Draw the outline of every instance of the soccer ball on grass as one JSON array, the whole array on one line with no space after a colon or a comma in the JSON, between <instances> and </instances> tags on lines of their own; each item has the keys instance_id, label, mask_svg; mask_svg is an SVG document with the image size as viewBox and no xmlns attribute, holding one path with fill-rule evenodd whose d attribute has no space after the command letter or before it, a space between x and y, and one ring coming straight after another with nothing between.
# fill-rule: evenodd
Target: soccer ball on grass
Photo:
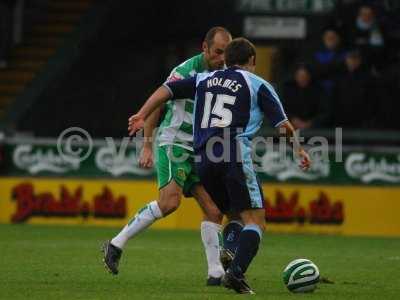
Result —
<instances>
[{"instance_id":1,"label":"soccer ball on grass","mask_svg":"<svg viewBox=\"0 0 400 300\"><path fill-rule=\"evenodd\" d=\"M320 278L319 271L318 267L310 260L306 259L296 259L289 263L285 269L283 273L283 279L285 284L289 291L297 293L313 292L316 288Z\"/></svg>"}]
</instances>

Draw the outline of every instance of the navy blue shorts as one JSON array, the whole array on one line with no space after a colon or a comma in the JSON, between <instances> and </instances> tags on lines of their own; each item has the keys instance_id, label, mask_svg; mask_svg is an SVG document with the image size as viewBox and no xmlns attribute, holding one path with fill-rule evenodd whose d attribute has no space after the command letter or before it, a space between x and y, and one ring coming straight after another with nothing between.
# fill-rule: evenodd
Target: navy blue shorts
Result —
<instances>
[{"instance_id":1,"label":"navy blue shorts","mask_svg":"<svg viewBox=\"0 0 400 300\"><path fill-rule=\"evenodd\" d=\"M250 152L246 152L241 155L241 161L236 161L233 159L229 162L214 162L206 155L206 151L195 151L201 161L196 161L196 168L201 182L222 213L236 213L251 209L264 208L264 199L262 189L260 185L255 171L253 165Z\"/></svg>"}]
</instances>

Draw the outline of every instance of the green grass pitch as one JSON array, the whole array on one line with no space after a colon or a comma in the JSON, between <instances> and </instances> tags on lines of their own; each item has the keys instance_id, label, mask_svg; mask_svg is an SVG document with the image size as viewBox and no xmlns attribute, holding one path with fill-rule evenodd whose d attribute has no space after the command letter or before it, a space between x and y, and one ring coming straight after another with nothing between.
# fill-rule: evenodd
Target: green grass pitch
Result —
<instances>
[{"instance_id":1,"label":"green grass pitch","mask_svg":"<svg viewBox=\"0 0 400 300\"><path fill-rule=\"evenodd\" d=\"M257 295L253 296L238 295L221 287L205 287L206 267L199 231L161 231L151 230L142 234L128 243L123 255L118 276L113 276L106 272L101 261L100 244L110 237L119 229L111 228L56 226L0 225L0 299L58 299L147 299L227 299L249 297L253 299L386 299L400 299L400 239L394 239L305 235L265 234L258 255L248 271L248 278ZM335 284L321 284L313 294L291 294L284 286L282 280L282 271L290 260L302 257L309 258L319 266L321 275L333 280Z\"/></svg>"}]
</instances>

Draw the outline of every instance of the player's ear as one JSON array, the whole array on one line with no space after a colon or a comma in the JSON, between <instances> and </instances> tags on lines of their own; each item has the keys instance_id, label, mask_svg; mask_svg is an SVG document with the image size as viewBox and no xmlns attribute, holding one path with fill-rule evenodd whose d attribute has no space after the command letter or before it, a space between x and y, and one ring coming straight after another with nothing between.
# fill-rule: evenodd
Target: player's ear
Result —
<instances>
[{"instance_id":1,"label":"player's ear","mask_svg":"<svg viewBox=\"0 0 400 300\"><path fill-rule=\"evenodd\" d=\"M251 72L255 72L256 65L255 64L255 56L251 56L248 60L247 65L246 63L247 69L247 70Z\"/></svg>"},{"instance_id":2,"label":"player's ear","mask_svg":"<svg viewBox=\"0 0 400 300\"><path fill-rule=\"evenodd\" d=\"M207 53L208 51L208 46L207 42L203 41L202 45L202 49L204 53Z\"/></svg>"},{"instance_id":3,"label":"player's ear","mask_svg":"<svg viewBox=\"0 0 400 300\"><path fill-rule=\"evenodd\" d=\"M253 56L251 56L249 60L249 64L255 67L256 65L256 58L253 54Z\"/></svg>"}]
</instances>

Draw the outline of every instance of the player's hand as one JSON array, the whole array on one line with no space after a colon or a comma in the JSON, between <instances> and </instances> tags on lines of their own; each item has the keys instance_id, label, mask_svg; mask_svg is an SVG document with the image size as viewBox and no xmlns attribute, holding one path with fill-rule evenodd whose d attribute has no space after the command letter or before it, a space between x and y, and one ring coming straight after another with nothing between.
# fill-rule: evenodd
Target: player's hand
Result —
<instances>
[{"instance_id":1,"label":"player's hand","mask_svg":"<svg viewBox=\"0 0 400 300\"><path fill-rule=\"evenodd\" d=\"M298 153L300 159L300 163L299 167L304 171L308 170L310 168L311 164L311 160L308 154L304 149L300 149L300 151Z\"/></svg>"},{"instance_id":2,"label":"player's hand","mask_svg":"<svg viewBox=\"0 0 400 300\"><path fill-rule=\"evenodd\" d=\"M139 160L139 166L143 168L152 168L153 166L153 152L151 147L145 146L142 151Z\"/></svg>"},{"instance_id":3,"label":"player's hand","mask_svg":"<svg viewBox=\"0 0 400 300\"><path fill-rule=\"evenodd\" d=\"M131 136L144 127L144 123L145 121L143 116L138 113L139 114L132 115L128 120L128 130L129 136Z\"/></svg>"}]
</instances>

